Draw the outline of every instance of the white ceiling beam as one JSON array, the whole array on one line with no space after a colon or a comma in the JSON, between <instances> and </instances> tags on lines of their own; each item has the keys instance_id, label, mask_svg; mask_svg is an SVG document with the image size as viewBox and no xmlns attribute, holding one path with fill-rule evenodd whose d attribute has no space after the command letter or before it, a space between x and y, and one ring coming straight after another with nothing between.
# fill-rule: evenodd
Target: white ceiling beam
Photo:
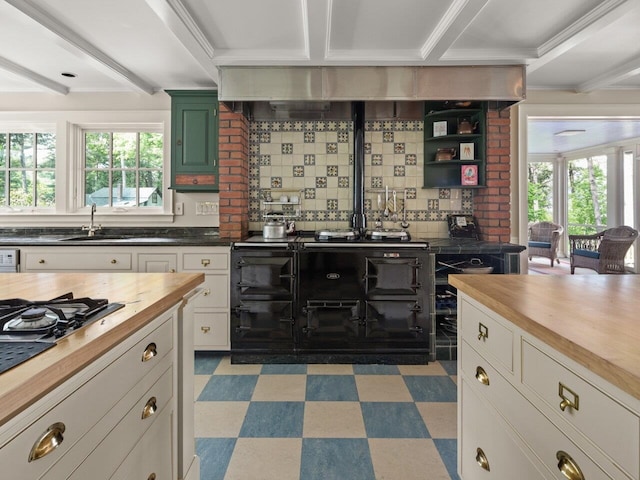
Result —
<instances>
[{"instance_id":1,"label":"white ceiling beam","mask_svg":"<svg viewBox=\"0 0 640 480\"><path fill-rule=\"evenodd\" d=\"M64 85L56 82L11 61L3 57L0 57L0 68L27 79L37 84L55 92L64 95L69 94L69 89Z\"/></svg>"},{"instance_id":2,"label":"white ceiling beam","mask_svg":"<svg viewBox=\"0 0 640 480\"><path fill-rule=\"evenodd\" d=\"M215 47L207 36L200 27L182 0L145 0L148 5L165 24L203 69L217 85L219 82L219 73L214 61L217 52Z\"/></svg>"},{"instance_id":3,"label":"white ceiling beam","mask_svg":"<svg viewBox=\"0 0 640 480\"><path fill-rule=\"evenodd\" d=\"M8 3L56 35L84 53L124 79L140 90L150 95L154 93L154 88L152 86L109 56L93 45L74 31L37 6L30 0L4 0Z\"/></svg>"},{"instance_id":4,"label":"white ceiling beam","mask_svg":"<svg viewBox=\"0 0 640 480\"><path fill-rule=\"evenodd\" d=\"M321 63L326 59L329 49L330 27L330 21L333 4L333 0L301 0L301 9L303 16L303 24L305 40L305 49L308 58L311 63Z\"/></svg>"},{"instance_id":5,"label":"white ceiling beam","mask_svg":"<svg viewBox=\"0 0 640 480\"><path fill-rule=\"evenodd\" d=\"M632 60L620 66L579 85L575 88L577 93L587 93L599 89L607 87L631 77L638 75L640 75L640 55Z\"/></svg>"},{"instance_id":6,"label":"white ceiling beam","mask_svg":"<svg viewBox=\"0 0 640 480\"><path fill-rule=\"evenodd\" d=\"M588 13L544 43L538 49L538 58L531 61L527 68L527 72L530 73L536 70L559 57L563 54L591 37L599 31L607 27L612 23L633 9L637 7L637 2L629 0L606 0Z\"/></svg>"},{"instance_id":7,"label":"white ceiling beam","mask_svg":"<svg viewBox=\"0 0 640 480\"><path fill-rule=\"evenodd\" d=\"M424 60L433 60L440 59L469 25L481 10L485 7L489 0L454 0L423 45L420 51L421 55Z\"/></svg>"}]
</instances>

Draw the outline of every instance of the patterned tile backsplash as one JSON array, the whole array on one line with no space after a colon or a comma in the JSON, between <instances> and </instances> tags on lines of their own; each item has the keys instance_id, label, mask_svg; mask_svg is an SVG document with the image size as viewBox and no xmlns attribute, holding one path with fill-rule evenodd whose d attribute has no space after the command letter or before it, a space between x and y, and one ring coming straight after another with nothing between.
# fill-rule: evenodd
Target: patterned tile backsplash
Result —
<instances>
[{"instance_id":1,"label":"patterned tile backsplash","mask_svg":"<svg viewBox=\"0 0 640 480\"><path fill-rule=\"evenodd\" d=\"M255 120L250 123L249 183L250 187L250 229L257 231L262 229L264 212L269 210L278 211L297 217L296 226L297 230L312 231L322 228L348 228L353 206L353 123L349 121L271 121ZM369 228L373 227L376 220L382 218L384 228L400 228L402 209L406 205L406 218L410 225L409 230L414 238L447 236L446 215L450 213L471 213L473 205L473 189L423 189L423 121L376 120L365 122L365 209ZM393 190L397 193L398 222L382 217L386 186L391 200ZM278 203L283 195L300 198L298 204L265 204L265 199Z\"/></svg>"}]
</instances>

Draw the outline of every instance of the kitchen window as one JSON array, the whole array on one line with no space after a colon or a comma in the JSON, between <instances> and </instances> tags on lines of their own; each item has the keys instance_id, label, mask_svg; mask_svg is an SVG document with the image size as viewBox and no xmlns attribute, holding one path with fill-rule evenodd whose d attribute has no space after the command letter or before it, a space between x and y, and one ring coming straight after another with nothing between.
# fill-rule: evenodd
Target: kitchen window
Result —
<instances>
[{"instance_id":1,"label":"kitchen window","mask_svg":"<svg viewBox=\"0 0 640 480\"><path fill-rule=\"evenodd\" d=\"M162 132L149 130L148 131L92 130L83 130L83 170L82 191L84 192L81 205L87 206L95 203L99 207L103 206L126 209L162 207L164 187L163 176L163 160L164 140Z\"/></svg>"},{"instance_id":2,"label":"kitchen window","mask_svg":"<svg viewBox=\"0 0 640 480\"><path fill-rule=\"evenodd\" d=\"M24 207L51 207L55 205L56 134L48 132L16 131L0 131L0 206L18 210Z\"/></svg>"}]
</instances>

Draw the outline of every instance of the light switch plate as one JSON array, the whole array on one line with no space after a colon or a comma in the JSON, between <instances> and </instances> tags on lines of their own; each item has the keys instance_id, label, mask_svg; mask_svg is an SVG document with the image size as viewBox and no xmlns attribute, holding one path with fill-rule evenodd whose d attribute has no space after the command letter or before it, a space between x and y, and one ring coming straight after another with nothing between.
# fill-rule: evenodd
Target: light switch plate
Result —
<instances>
[{"instance_id":1,"label":"light switch plate","mask_svg":"<svg viewBox=\"0 0 640 480\"><path fill-rule=\"evenodd\" d=\"M219 209L219 202L203 201L200 202L196 202L196 215L214 215L218 213Z\"/></svg>"},{"instance_id":2,"label":"light switch plate","mask_svg":"<svg viewBox=\"0 0 640 480\"><path fill-rule=\"evenodd\" d=\"M175 214L178 215L183 215L184 213L184 206L183 202L177 202L175 205Z\"/></svg>"}]
</instances>

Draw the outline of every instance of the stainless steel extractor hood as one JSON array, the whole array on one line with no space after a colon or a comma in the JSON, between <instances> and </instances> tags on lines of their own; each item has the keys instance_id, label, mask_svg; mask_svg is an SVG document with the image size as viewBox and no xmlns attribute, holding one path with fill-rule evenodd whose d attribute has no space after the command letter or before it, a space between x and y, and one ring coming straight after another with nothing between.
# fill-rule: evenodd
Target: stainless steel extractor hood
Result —
<instances>
[{"instance_id":1,"label":"stainless steel extractor hood","mask_svg":"<svg viewBox=\"0 0 640 480\"><path fill-rule=\"evenodd\" d=\"M383 67L310 67L220 66L219 99L226 102L234 101L303 102L378 101L472 100L477 101L496 101L501 106L506 106L525 100L525 65L499 65L495 66L465 66Z\"/></svg>"}]
</instances>

